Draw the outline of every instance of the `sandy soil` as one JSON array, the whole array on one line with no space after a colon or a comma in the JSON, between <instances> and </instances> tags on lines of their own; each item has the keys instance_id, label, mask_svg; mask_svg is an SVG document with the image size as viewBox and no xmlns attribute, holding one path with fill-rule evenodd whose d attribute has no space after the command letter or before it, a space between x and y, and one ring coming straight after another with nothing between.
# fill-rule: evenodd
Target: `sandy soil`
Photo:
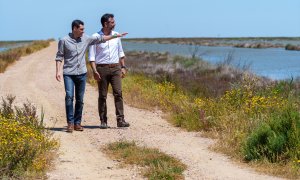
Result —
<instances>
[{"instance_id":1,"label":"sandy soil","mask_svg":"<svg viewBox=\"0 0 300 180\"><path fill-rule=\"evenodd\" d=\"M53 170L47 173L49 179L142 179L138 167L133 167L121 168L118 161L110 159L101 151L101 147L110 142L114 142L122 139L131 141L134 140L140 145L156 148L179 159L189 167L184 173L185 179L276 179L278 178L260 174L249 168L242 167L232 161L227 157L209 150L209 146L213 145L213 140L201 137L200 133L192 132L186 132L178 128L173 127L162 118L163 114L158 111L152 112L135 108L125 105L125 117L132 127L123 129L116 128L115 112L112 95L108 99L108 123L111 128L104 130L99 129L99 120L97 110L97 89L88 85L86 89L83 121L82 125L86 128L83 132L66 133L64 130L66 126L65 110L64 105L64 91L63 82L60 83L55 80L55 63L54 59L57 47L57 43L53 42L50 47L28 56L24 57L13 65L8 68L6 72L0 75L0 96L4 96L10 94L17 96L16 102L21 103L28 99L32 102L40 109L43 107L45 111L45 120L48 126L53 128L54 136L60 140L61 145L59 150L59 154L55 161Z\"/></svg>"}]
</instances>

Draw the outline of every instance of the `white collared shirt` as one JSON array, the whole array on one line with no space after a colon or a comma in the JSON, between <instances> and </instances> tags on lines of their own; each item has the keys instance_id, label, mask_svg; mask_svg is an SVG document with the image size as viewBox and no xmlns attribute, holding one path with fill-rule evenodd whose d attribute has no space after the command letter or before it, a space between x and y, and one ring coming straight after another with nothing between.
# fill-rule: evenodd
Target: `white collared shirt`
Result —
<instances>
[{"instance_id":1,"label":"white collared shirt","mask_svg":"<svg viewBox=\"0 0 300 180\"><path fill-rule=\"evenodd\" d=\"M96 64L112 64L119 63L119 59L125 56L122 46L120 38L117 38L110 40L100 44L92 45L89 48L89 61L95 61ZM103 35L105 34L101 31L92 35L95 36ZM118 32L112 31L111 35L118 34Z\"/></svg>"}]
</instances>

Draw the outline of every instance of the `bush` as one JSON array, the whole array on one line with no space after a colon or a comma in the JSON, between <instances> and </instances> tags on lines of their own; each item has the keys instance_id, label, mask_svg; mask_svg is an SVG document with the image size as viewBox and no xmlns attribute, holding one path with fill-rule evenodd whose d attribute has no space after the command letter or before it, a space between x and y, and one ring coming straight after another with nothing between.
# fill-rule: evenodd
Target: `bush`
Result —
<instances>
[{"instance_id":1,"label":"bush","mask_svg":"<svg viewBox=\"0 0 300 180\"><path fill-rule=\"evenodd\" d=\"M6 99L2 99L0 111L0 178L23 178L34 175L38 176L42 176L49 164L51 159L51 155L56 149L58 145L57 141L51 138L51 134L47 131L43 125L43 121L38 119L36 113L36 109L30 102L24 103L23 108L13 107L13 102L15 97L9 95Z\"/></svg>"},{"instance_id":2,"label":"bush","mask_svg":"<svg viewBox=\"0 0 300 180\"><path fill-rule=\"evenodd\" d=\"M271 116L269 121L264 122L251 133L244 146L243 151L245 156L245 160L249 161L252 160L267 159L271 162L280 162L285 161L289 159L296 159L296 160L300 158L300 150L299 152L300 144L300 116L298 111L293 109L286 109L280 114L275 113Z\"/></svg>"}]
</instances>

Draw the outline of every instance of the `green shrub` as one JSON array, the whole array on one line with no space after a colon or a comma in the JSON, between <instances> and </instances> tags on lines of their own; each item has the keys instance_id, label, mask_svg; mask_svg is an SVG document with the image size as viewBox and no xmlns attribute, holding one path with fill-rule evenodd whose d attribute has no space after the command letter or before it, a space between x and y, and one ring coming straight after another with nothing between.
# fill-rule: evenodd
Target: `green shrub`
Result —
<instances>
[{"instance_id":1,"label":"green shrub","mask_svg":"<svg viewBox=\"0 0 300 180\"><path fill-rule=\"evenodd\" d=\"M52 155L57 148L58 144L56 140L52 139L50 133L43 125L43 120L39 120L36 114L36 108L29 102L23 104L21 108L13 106L14 97L9 95L6 99L2 99L2 103L0 109L0 179L17 179L32 178L43 177L44 174L52 158Z\"/></svg>"},{"instance_id":2,"label":"green shrub","mask_svg":"<svg viewBox=\"0 0 300 180\"><path fill-rule=\"evenodd\" d=\"M287 109L280 113L282 114L275 113L271 116L269 121L264 122L251 133L244 146L244 150L245 160L249 161L252 160L267 159L271 162L280 162L284 161L288 159L299 159L300 157L299 149L300 145L300 117L299 112L293 109Z\"/></svg>"}]
</instances>

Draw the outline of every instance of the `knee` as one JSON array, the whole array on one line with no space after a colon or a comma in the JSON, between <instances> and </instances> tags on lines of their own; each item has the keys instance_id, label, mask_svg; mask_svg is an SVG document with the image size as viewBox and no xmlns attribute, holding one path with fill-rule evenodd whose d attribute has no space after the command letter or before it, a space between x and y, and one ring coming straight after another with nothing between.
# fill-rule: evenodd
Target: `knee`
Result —
<instances>
[{"instance_id":1,"label":"knee","mask_svg":"<svg viewBox=\"0 0 300 180\"><path fill-rule=\"evenodd\" d=\"M73 103L73 101L74 97L72 96L66 95L65 100L67 104L72 103Z\"/></svg>"},{"instance_id":2,"label":"knee","mask_svg":"<svg viewBox=\"0 0 300 180\"><path fill-rule=\"evenodd\" d=\"M101 99L106 100L107 98L107 93L100 92L99 94L99 98L98 96L99 100Z\"/></svg>"},{"instance_id":3,"label":"knee","mask_svg":"<svg viewBox=\"0 0 300 180\"><path fill-rule=\"evenodd\" d=\"M113 93L114 97L122 97L122 90L115 90Z\"/></svg>"},{"instance_id":4,"label":"knee","mask_svg":"<svg viewBox=\"0 0 300 180\"><path fill-rule=\"evenodd\" d=\"M84 104L83 99L76 99L76 104L81 105L83 105Z\"/></svg>"}]
</instances>

